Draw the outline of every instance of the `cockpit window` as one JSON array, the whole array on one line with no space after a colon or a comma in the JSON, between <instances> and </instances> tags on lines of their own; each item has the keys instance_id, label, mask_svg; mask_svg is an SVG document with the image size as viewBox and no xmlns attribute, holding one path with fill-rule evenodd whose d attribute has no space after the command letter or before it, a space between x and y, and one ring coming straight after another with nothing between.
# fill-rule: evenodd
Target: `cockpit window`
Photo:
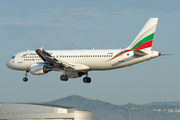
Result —
<instances>
[{"instance_id":1,"label":"cockpit window","mask_svg":"<svg viewBox=\"0 0 180 120\"><path fill-rule=\"evenodd\" d=\"M11 59L14 59L15 57L16 56L12 56Z\"/></svg>"}]
</instances>

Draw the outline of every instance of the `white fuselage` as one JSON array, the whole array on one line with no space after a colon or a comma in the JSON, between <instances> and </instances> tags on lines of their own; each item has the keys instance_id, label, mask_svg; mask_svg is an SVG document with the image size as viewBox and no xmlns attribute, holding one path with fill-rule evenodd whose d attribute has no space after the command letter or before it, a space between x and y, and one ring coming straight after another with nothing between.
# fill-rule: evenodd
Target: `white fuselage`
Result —
<instances>
[{"instance_id":1,"label":"white fuselage","mask_svg":"<svg viewBox=\"0 0 180 120\"><path fill-rule=\"evenodd\" d=\"M116 49L108 49L104 50L52 50L46 51L49 53L55 58L58 60L64 61L64 62L72 64L79 64L84 65L89 67L90 68L86 71L99 70L107 70L119 68L129 66L138 63L146 61L159 56L159 52L153 51L147 51L148 55L142 56L136 57L138 56L134 56L134 52L132 50L124 53L116 57L114 57L124 50ZM34 52L36 51L25 51L17 54L6 63L7 67L12 68L10 69L25 71L29 71L29 67L33 64L40 63L44 63L44 61ZM55 69L54 71L58 70L59 69ZM68 70L71 71L73 70Z\"/></svg>"},{"instance_id":2,"label":"white fuselage","mask_svg":"<svg viewBox=\"0 0 180 120\"><path fill-rule=\"evenodd\" d=\"M67 81L69 77L70 78L77 78L83 76L81 75L86 75L83 79L84 84L85 83L90 83L91 79L88 75L88 71L99 70L108 70L120 68L128 66L149 60L153 58L157 57L161 55L161 53L156 51L151 51L151 49L158 20L158 18L150 18L131 44L127 48L123 49L113 49L97 50L91 49L93 50L48 50L50 51L43 50L43 47L39 48L34 51L29 51L21 52L12 57L6 64L7 67L11 69L25 71L25 76L22 80L26 82L28 81L27 77L27 73L29 72L34 75L42 75L47 73L51 71L58 71L63 72L63 75L59 76L62 81Z\"/></svg>"}]
</instances>

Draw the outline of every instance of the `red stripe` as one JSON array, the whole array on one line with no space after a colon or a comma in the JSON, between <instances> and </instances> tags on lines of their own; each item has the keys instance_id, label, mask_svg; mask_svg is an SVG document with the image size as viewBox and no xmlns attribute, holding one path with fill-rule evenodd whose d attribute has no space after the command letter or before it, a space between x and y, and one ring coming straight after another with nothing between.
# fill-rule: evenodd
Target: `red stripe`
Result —
<instances>
[{"instance_id":1,"label":"red stripe","mask_svg":"<svg viewBox=\"0 0 180 120\"><path fill-rule=\"evenodd\" d=\"M137 50L138 49L139 50L147 48L152 46L152 44L153 40L151 40L141 45L134 49Z\"/></svg>"},{"instance_id":2,"label":"red stripe","mask_svg":"<svg viewBox=\"0 0 180 120\"><path fill-rule=\"evenodd\" d=\"M137 50L137 49L140 50L153 46L152 45L153 40L151 40L147 42L142 44L136 48L134 49ZM125 51L121 53L115 57L110 59L111 60L106 60L108 61L112 60L120 56L121 55L130 51L131 51L133 50L129 50Z\"/></svg>"},{"instance_id":3,"label":"red stripe","mask_svg":"<svg viewBox=\"0 0 180 120\"><path fill-rule=\"evenodd\" d=\"M115 57L111 59L110 60L114 59L121 55L130 51L131 51L133 50L129 50L125 51ZM109 61L109 60L108 59L108 61Z\"/></svg>"}]
</instances>

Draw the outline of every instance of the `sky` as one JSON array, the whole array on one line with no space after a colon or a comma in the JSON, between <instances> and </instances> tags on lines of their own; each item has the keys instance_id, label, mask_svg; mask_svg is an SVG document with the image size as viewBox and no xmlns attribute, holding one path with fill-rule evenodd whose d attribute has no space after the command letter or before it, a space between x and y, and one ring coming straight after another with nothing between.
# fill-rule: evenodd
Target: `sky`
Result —
<instances>
[{"instance_id":1,"label":"sky","mask_svg":"<svg viewBox=\"0 0 180 120\"><path fill-rule=\"evenodd\" d=\"M0 82L0 102L47 102L73 95L79 95L87 98L109 102L113 104L120 105L129 104L127 103L141 104L159 101L180 101L179 91L180 93L180 75L179 71L180 65L179 61L180 61L179 51L180 43L179 37L180 31L180 13L179 0L164 0L163 2L160 0L153 0L149 1L145 0L128 0L124 1L120 0L93 0L89 1L85 0L18 0L7 0L5 1L0 1L0 61L0 73L1 77ZM172 53L172 56L164 56L153 59L149 61L134 65L130 67L106 71L92 71L88 73L92 80L91 84L84 84L82 80L83 78L70 79L66 82L61 81L60 78L61 72L50 72L47 74L38 76L36 75L28 74L29 81L27 83L23 82L24 72L12 70L6 67L6 62L14 55L19 52L28 50L34 50L43 46L45 50L63 50L86 49L115 49L124 48L128 47L148 20L149 19L155 17L159 18L153 44L152 50L159 51L162 53Z\"/></svg>"}]
</instances>

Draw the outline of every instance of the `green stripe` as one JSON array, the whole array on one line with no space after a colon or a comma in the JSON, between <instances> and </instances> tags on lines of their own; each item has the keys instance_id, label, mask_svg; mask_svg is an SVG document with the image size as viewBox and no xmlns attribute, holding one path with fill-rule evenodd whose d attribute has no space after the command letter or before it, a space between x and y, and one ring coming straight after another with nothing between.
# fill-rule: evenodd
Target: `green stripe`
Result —
<instances>
[{"instance_id":1,"label":"green stripe","mask_svg":"<svg viewBox=\"0 0 180 120\"><path fill-rule=\"evenodd\" d=\"M120 54L128 50L123 50L125 51L122 51L117 54L112 58L114 58Z\"/></svg>"},{"instance_id":2,"label":"green stripe","mask_svg":"<svg viewBox=\"0 0 180 120\"><path fill-rule=\"evenodd\" d=\"M153 33L148 36L139 41L132 49L134 49L143 44L151 40L153 40L154 36L154 33Z\"/></svg>"},{"instance_id":3,"label":"green stripe","mask_svg":"<svg viewBox=\"0 0 180 120\"><path fill-rule=\"evenodd\" d=\"M28 52L26 55L25 53L22 57L29 54Z\"/></svg>"},{"instance_id":4,"label":"green stripe","mask_svg":"<svg viewBox=\"0 0 180 120\"><path fill-rule=\"evenodd\" d=\"M154 33L153 33L148 36L139 41L131 50L132 50L145 43L151 40L153 40L154 36ZM130 50L128 49L123 51L122 51L115 55L112 59L119 55L120 54L124 52Z\"/></svg>"}]
</instances>

